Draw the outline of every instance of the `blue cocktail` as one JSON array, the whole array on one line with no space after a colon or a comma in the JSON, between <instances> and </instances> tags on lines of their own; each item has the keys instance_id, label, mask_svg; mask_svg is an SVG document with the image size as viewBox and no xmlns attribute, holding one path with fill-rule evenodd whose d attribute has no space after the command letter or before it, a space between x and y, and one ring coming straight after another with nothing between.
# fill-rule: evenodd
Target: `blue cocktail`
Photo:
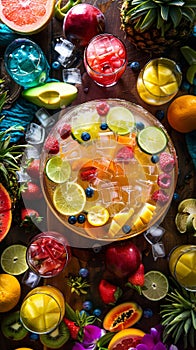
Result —
<instances>
[{"instance_id":1,"label":"blue cocktail","mask_svg":"<svg viewBox=\"0 0 196 350\"><path fill-rule=\"evenodd\" d=\"M13 41L6 49L4 57L5 67L7 71L14 81L18 84L24 87L25 89L43 84L48 79L50 67L44 54L38 45L29 39L25 39L21 38Z\"/></svg>"}]
</instances>

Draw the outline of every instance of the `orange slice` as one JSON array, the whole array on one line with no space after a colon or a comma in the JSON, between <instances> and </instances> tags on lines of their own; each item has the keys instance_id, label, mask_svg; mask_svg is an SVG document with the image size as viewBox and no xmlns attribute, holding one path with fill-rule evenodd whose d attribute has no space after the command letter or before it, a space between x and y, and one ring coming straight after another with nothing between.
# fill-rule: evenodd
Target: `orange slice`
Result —
<instances>
[{"instance_id":1,"label":"orange slice","mask_svg":"<svg viewBox=\"0 0 196 350\"><path fill-rule=\"evenodd\" d=\"M42 30L48 23L52 18L54 12L55 0L29 0L25 2L18 0L0 0L0 15L1 21L5 24L11 29L19 33L24 34L33 34Z\"/></svg>"}]
</instances>

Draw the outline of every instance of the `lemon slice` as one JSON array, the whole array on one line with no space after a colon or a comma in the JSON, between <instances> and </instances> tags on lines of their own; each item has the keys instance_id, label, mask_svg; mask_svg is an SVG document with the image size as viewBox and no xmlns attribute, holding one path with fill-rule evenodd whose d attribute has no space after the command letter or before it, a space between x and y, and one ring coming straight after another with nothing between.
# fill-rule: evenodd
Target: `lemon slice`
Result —
<instances>
[{"instance_id":1,"label":"lemon slice","mask_svg":"<svg viewBox=\"0 0 196 350\"><path fill-rule=\"evenodd\" d=\"M87 219L90 224L94 226L101 226L105 224L108 221L109 217L109 213L107 209L102 206L98 205L90 208L87 215Z\"/></svg>"},{"instance_id":2,"label":"lemon slice","mask_svg":"<svg viewBox=\"0 0 196 350\"><path fill-rule=\"evenodd\" d=\"M51 158L47 161L45 171L48 178L52 181L56 183L61 183L65 182L70 178L71 172L71 167L68 161L64 160L59 156L54 156L56 157Z\"/></svg>"},{"instance_id":3,"label":"lemon slice","mask_svg":"<svg viewBox=\"0 0 196 350\"><path fill-rule=\"evenodd\" d=\"M135 124L135 120L133 115L127 108L119 106L111 108L107 116L107 119L106 119L108 127L115 133L121 135L125 135L131 132Z\"/></svg>"},{"instance_id":4,"label":"lemon slice","mask_svg":"<svg viewBox=\"0 0 196 350\"><path fill-rule=\"evenodd\" d=\"M145 152L149 154L156 154L161 152L166 148L168 140L164 132L159 128L155 126L148 126L139 132L137 137L137 141L140 148Z\"/></svg>"},{"instance_id":5,"label":"lemon slice","mask_svg":"<svg viewBox=\"0 0 196 350\"><path fill-rule=\"evenodd\" d=\"M65 183L57 185L56 189L54 190L53 197L53 202L54 206L58 212L64 215L76 215L81 212L84 208L86 201L86 197L84 189L78 184L77 183L69 182L65 182Z\"/></svg>"},{"instance_id":6,"label":"lemon slice","mask_svg":"<svg viewBox=\"0 0 196 350\"><path fill-rule=\"evenodd\" d=\"M26 250L27 250L26 246L24 246L19 244L15 244L6 248L3 252L1 256L1 266L4 271L9 274L14 275L19 275L25 272L28 268L28 266L26 260Z\"/></svg>"},{"instance_id":7,"label":"lemon slice","mask_svg":"<svg viewBox=\"0 0 196 350\"><path fill-rule=\"evenodd\" d=\"M162 273L158 271L155 271L151 270L145 274L145 281L144 286L142 290L142 294L148 299L153 301L157 301L162 299L163 298L167 295L169 286L168 281L165 275Z\"/></svg>"}]
</instances>

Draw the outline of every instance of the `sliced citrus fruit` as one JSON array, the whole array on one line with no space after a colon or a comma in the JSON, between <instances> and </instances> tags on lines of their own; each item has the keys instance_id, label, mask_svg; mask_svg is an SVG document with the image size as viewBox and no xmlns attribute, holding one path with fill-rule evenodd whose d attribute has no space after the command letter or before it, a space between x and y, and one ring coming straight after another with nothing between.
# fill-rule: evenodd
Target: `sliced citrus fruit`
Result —
<instances>
[{"instance_id":1,"label":"sliced citrus fruit","mask_svg":"<svg viewBox=\"0 0 196 350\"><path fill-rule=\"evenodd\" d=\"M183 200L182 200L179 205L178 208L178 212L182 212L191 214L195 214L196 212L196 199L194 198L188 198Z\"/></svg>"},{"instance_id":2,"label":"sliced citrus fruit","mask_svg":"<svg viewBox=\"0 0 196 350\"><path fill-rule=\"evenodd\" d=\"M162 93L163 96L163 94L166 95L171 95L177 92L178 90L178 85L176 81L174 82L173 82L166 84L162 86L160 86L160 89Z\"/></svg>"},{"instance_id":3,"label":"sliced citrus fruit","mask_svg":"<svg viewBox=\"0 0 196 350\"><path fill-rule=\"evenodd\" d=\"M120 350L120 349L124 350L135 349L135 348L139 343L140 345L141 340L145 334L142 330L135 328L129 328L120 331L115 334L109 343L108 348L108 350Z\"/></svg>"},{"instance_id":4,"label":"sliced citrus fruit","mask_svg":"<svg viewBox=\"0 0 196 350\"><path fill-rule=\"evenodd\" d=\"M153 270L151 270L145 274L145 281L144 286L142 290L142 294L148 299L153 301L157 301L162 299L163 298L167 295L169 286L168 281L165 275L159 271Z\"/></svg>"},{"instance_id":5,"label":"sliced citrus fruit","mask_svg":"<svg viewBox=\"0 0 196 350\"><path fill-rule=\"evenodd\" d=\"M100 117L98 114L94 113L95 114L89 113L85 113L87 114L81 115L73 119L71 131L72 131L72 137L81 143L88 141L96 140L99 136L100 128Z\"/></svg>"},{"instance_id":6,"label":"sliced citrus fruit","mask_svg":"<svg viewBox=\"0 0 196 350\"><path fill-rule=\"evenodd\" d=\"M166 148L168 140L163 130L155 126L148 126L139 132L137 137L137 141L140 148L145 152L149 154L156 154L161 152Z\"/></svg>"},{"instance_id":7,"label":"sliced citrus fruit","mask_svg":"<svg viewBox=\"0 0 196 350\"><path fill-rule=\"evenodd\" d=\"M48 178L52 181L56 183L61 183L65 182L70 178L71 172L71 167L69 162L65 160L63 160L60 156L56 156L51 158L47 161L45 171Z\"/></svg>"},{"instance_id":8,"label":"sliced citrus fruit","mask_svg":"<svg viewBox=\"0 0 196 350\"><path fill-rule=\"evenodd\" d=\"M76 215L81 212L84 208L86 201L86 196L84 190L79 184L71 182L65 182L65 183L57 185L56 189L54 190L53 199L53 203L55 207L58 212L64 215Z\"/></svg>"},{"instance_id":9,"label":"sliced citrus fruit","mask_svg":"<svg viewBox=\"0 0 196 350\"><path fill-rule=\"evenodd\" d=\"M42 30L48 23L52 19L55 5L55 0L44 0L40 1L34 0L23 1L19 0L12 0L8 1L6 0L0 0L0 15L1 21L14 31L23 34L33 34L37 32Z\"/></svg>"},{"instance_id":10,"label":"sliced citrus fruit","mask_svg":"<svg viewBox=\"0 0 196 350\"><path fill-rule=\"evenodd\" d=\"M115 133L121 135L125 135L132 131L135 124L135 120L133 115L127 108L119 106L115 107L112 107L109 112L106 119L108 127Z\"/></svg>"},{"instance_id":11,"label":"sliced citrus fruit","mask_svg":"<svg viewBox=\"0 0 196 350\"><path fill-rule=\"evenodd\" d=\"M89 211L88 210L87 218L88 222L93 226L101 226L105 224L108 220L109 218L109 214L108 210L105 207L98 205L91 207Z\"/></svg>"},{"instance_id":12,"label":"sliced citrus fruit","mask_svg":"<svg viewBox=\"0 0 196 350\"><path fill-rule=\"evenodd\" d=\"M174 74L173 74L171 69L167 67L162 65L163 64L158 64L157 69L157 73L158 77L159 85L162 86L168 83L169 82L176 81Z\"/></svg>"},{"instance_id":13,"label":"sliced citrus fruit","mask_svg":"<svg viewBox=\"0 0 196 350\"><path fill-rule=\"evenodd\" d=\"M18 244L13 244L5 249L2 254L1 257L1 266L4 271L12 275L19 275L25 272L28 268L28 266L26 260L26 250L27 250L26 246Z\"/></svg>"},{"instance_id":14,"label":"sliced citrus fruit","mask_svg":"<svg viewBox=\"0 0 196 350\"><path fill-rule=\"evenodd\" d=\"M146 68L144 72L143 77L144 81L147 82L145 81L152 83L153 85L156 84L158 85L159 81L158 75L157 68L156 66L150 66Z\"/></svg>"},{"instance_id":15,"label":"sliced citrus fruit","mask_svg":"<svg viewBox=\"0 0 196 350\"><path fill-rule=\"evenodd\" d=\"M177 228L180 233L186 233L187 229L187 223L189 215L188 213L180 213L182 212L178 213L177 214L175 218L175 223Z\"/></svg>"},{"instance_id":16,"label":"sliced citrus fruit","mask_svg":"<svg viewBox=\"0 0 196 350\"><path fill-rule=\"evenodd\" d=\"M187 221L187 232L194 233L196 233L196 214L190 214Z\"/></svg>"}]
</instances>

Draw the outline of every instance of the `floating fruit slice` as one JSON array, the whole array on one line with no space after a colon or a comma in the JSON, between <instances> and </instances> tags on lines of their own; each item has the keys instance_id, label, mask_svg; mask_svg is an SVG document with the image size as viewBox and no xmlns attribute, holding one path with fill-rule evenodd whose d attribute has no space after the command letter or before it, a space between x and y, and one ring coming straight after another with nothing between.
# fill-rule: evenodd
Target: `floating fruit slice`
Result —
<instances>
[{"instance_id":1,"label":"floating fruit slice","mask_svg":"<svg viewBox=\"0 0 196 350\"><path fill-rule=\"evenodd\" d=\"M115 214L112 220L109 228L108 235L111 237L115 237L123 226L124 225L125 225L129 218L133 215L134 211L133 208L131 208L126 212L122 212Z\"/></svg>"},{"instance_id":2,"label":"floating fruit slice","mask_svg":"<svg viewBox=\"0 0 196 350\"><path fill-rule=\"evenodd\" d=\"M81 143L94 140L98 138L100 130L100 124L101 124L99 115L95 113L94 114L90 113L84 113L83 115L79 115L79 116L73 119L72 124L71 133L72 131L72 137Z\"/></svg>"},{"instance_id":3,"label":"floating fruit slice","mask_svg":"<svg viewBox=\"0 0 196 350\"><path fill-rule=\"evenodd\" d=\"M135 328L129 328L120 331L115 334L111 340L108 346L108 350L124 350L135 349L137 345L141 343L141 340L145 334L142 330Z\"/></svg>"},{"instance_id":4,"label":"floating fruit slice","mask_svg":"<svg viewBox=\"0 0 196 350\"><path fill-rule=\"evenodd\" d=\"M12 205L10 196L5 187L0 183L0 242L4 239L7 234L8 233L11 226L12 220L12 214L11 207Z\"/></svg>"},{"instance_id":5,"label":"floating fruit slice","mask_svg":"<svg viewBox=\"0 0 196 350\"><path fill-rule=\"evenodd\" d=\"M163 130L155 126L148 126L139 132L137 137L137 141L140 148L145 152L149 154L156 154L161 152L166 148L168 140Z\"/></svg>"},{"instance_id":6,"label":"floating fruit slice","mask_svg":"<svg viewBox=\"0 0 196 350\"><path fill-rule=\"evenodd\" d=\"M28 268L28 266L26 260L26 250L27 250L26 246L25 246L18 244L13 244L5 249L2 254L1 257L1 266L4 271L9 274L14 275L19 275L25 272Z\"/></svg>"},{"instance_id":7,"label":"floating fruit slice","mask_svg":"<svg viewBox=\"0 0 196 350\"><path fill-rule=\"evenodd\" d=\"M1 294L0 303L0 313L9 311L15 307L19 301L21 294L21 289L20 284L17 278L16 277L9 274L2 274L4 273L0 274L0 296Z\"/></svg>"},{"instance_id":8,"label":"floating fruit slice","mask_svg":"<svg viewBox=\"0 0 196 350\"><path fill-rule=\"evenodd\" d=\"M60 156L56 156L51 158L47 161L45 171L48 178L52 181L56 183L62 183L67 181L68 180L69 180L71 173L71 167L69 162L65 160L63 160Z\"/></svg>"},{"instance_id":9,"label":"floating fruit slice","mask_svg":"<svg viewBox=\"0 0 196 350\"><path fill-rule=\"evenodd\" d=\"M98 205L91 207L89 211L88 210L87 218L88 222L93 226L101 226L105 224L108 221L109 217L109 213L107 209L102 206Z\"/></svg>"},{"instance_id":10,"label":"floating fruit slice","mask_svg":"<svg viewBox=\"0 0 196 350\"><path fill-rule=\"evenodd\" d=\"M86 196L84 190L79 184L71 182L65 182L67 183L59 184L54 191L53 198L53 203L55 207L58 212L64 215L76 215L81 212L84 208L86 201Z\"/></svg>"},{"instance_id":11,"label":"floating fruit slice","mask_svg":"<svg viewBox=\"0 0 196 350\"><path fill-rule=\"evenodd\" d=\"M168 281L165 275L162 273L158 271L155 271L151 270L145 274L145 281L144 286L142 290L142 294L148 299L153 301L157 301L162 299L163 298L167 295L169 286Z\"/></svg>"},{"instance_id":12,"label":"floating fruit slice","mask_svg":"<svg viewBox=\"0 0 196 350\"><path fill-rule=\"evenodd\" d=\"M127 108L119 106L115 107L113 107L110 109L106 119L108 127L115 133L121 135L125 135L129 133L133 130L135 124L135 120L133 115Z\"/></svg>"},{"instance_id":13,"label":"floating fruit slice","mask_svg":"<svg viewBox=\"0 0 196 350\"><path fill-rule=\"evenodd\" d=\"M4 0L0 0L0 15L1 21L14 31L23 34L33 34L37 32L42 30L49 22L52 18L55 4L55 0L44 0L40 1L34 0L25 1L17 0L9 0L11 1Z\"/></svg>"}]
</instances>

